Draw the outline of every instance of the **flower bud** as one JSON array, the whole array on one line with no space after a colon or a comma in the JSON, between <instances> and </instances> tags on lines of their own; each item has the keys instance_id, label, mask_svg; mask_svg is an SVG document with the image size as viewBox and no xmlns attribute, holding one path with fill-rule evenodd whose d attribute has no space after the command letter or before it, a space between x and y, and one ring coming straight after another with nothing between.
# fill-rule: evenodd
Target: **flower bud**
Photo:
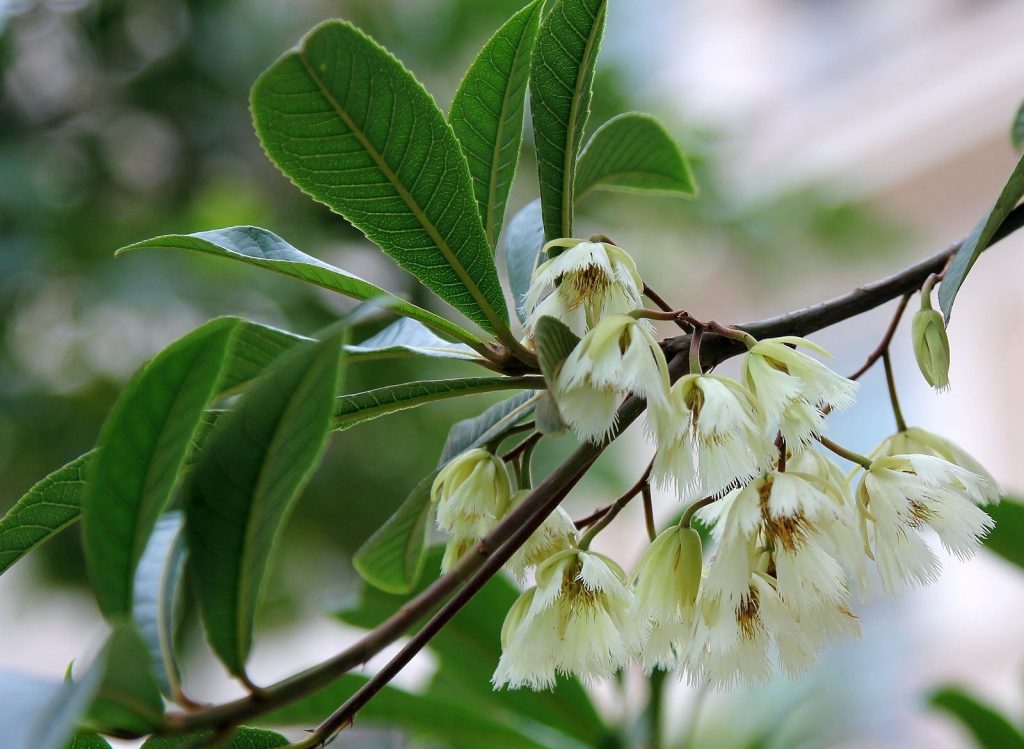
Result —
<instances>
[{"instance_id":1,"label":"flower bud","mask_svg":"<svg viewBox=\"0 0 1024 749\"><path fill-rule=\"evenodd\" d=\"M950 349L942 315L931 307L926 299L913 319L912 330L913 347L919 368L929 385L939 390L948 388L949 382Z\"/></svg>"},{"instance_id":2,"label":"flower bud","mask_svg":"<svg viewBox=\"0 0 1024 749\"><path fill-rule=\"evenodd\" d=\"M511 497L511 485L502 460L485 449L476 448L464 452L453 459L439 472L432 486L431 499L437 509L436 521L439 528L464 539L484 536L507 511Z\"/></svg>"}]
</instances>

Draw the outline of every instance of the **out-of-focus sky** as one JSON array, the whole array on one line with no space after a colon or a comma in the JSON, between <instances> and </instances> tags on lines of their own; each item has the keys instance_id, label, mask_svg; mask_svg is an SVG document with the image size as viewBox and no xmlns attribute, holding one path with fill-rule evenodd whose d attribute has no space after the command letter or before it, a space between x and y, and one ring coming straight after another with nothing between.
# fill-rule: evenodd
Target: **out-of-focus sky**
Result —
<instances>
[{"instance_id":1,"label":"out-of-focus sky","mask_svg":"<svg viewBox=\"0 0 1024 749\"><path fill-rule=\"evenodd\" d=\"M407 278L327 212L309 205L263 161L244 112L247 87L256 74L316 22L332 16L353 17L395 50L446 106L459 74L512 3L435 0L360 2L0 0L0 468L0 510L39 477L86 449L118 388L145 357L212 314L238 313L309 332L344 308L331 298L206 261L172 258L110 260L112 249L145 236L249 222L267 225L314 254L395 289L411 289ZM810 304L886 274L965 235L994 199L1018 157L1009 144L1009 124L1024 94L1024 4L1009 0L612 0L595 101L595 125L621 107L655 111L696 157L705 195L692 206L659 197L601 196L582 206L581 225L614 235L673 302L705 318L745 321ZM795 683L781 679L768 689L711 697L702 716L697 746L740 747L743 734L780 724L776 747L792 746L802 730L814 734L810 746L874 749L971 747L961 729L923 707L927 690L949 681L965 684L1015 717L1024 716L1024 645L1019 637L1024 577L999 559L983 556L965 563L949 560L939 584L892 601L877 599L862 608L865 638L829 653L821 668ZM300 616L339 598L352 582L345 557L383 515L345 525L332 501L339 480L356 495L382 497L383 514L427 471L450 420L473 412L470 405L406 416L336 445L333 462L296 518L293 541L311 533L319 543L286 553L271 599L268 632L257 652L256 674L271 676L322 657L353 636L324 615L303 626ZM931 394L916 370L905 328L896 336L894 357L907 420L950 436L976 455L1012 491L1024 492L1018 432L1024 413L1018 382L1024 363L1020 332L1024 319L1024 239L1012 238L985 255L964 286L949 330L954 359L949 393ZM0 579L0 667L53 675L99 640L104 629L81 583L77 543L69 536L41 561L28 560ZM882 378L867 375L857 408L833 420L837 438L866 453L892 428ZM649 450L638 432L608 458L608 469L570 500L575 509L593 508L636 477ZM836 369L853 370L879 338L890 314L885 309L815 337L836 354ZM628 565L643 545L636 520L629 518L602 543ZM361 444L391 445L402 441L386 477L350 458ZM681 685L673 689L676 730L682 732L694 694ZM531 198L532 160L526 149L512 208ZM425 370L402 366L386 372L391 381L418 376ZM675 500L662 496L662 515L672 515ZM367 373L355 373L353 387L370 386ZM453 375L434 366L428 376Z\"/></svg>"}]
</instances>

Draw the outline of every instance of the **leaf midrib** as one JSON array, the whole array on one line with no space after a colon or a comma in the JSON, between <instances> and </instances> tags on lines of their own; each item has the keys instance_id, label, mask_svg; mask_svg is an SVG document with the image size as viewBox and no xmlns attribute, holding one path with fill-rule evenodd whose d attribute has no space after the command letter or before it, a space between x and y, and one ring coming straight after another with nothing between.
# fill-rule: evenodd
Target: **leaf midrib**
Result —
<instances>
[{"instance_id":1,"label":"leaf midrib","mask_svg":"<svg viewBox=\"0 0 1024 749\"><path fill-rule=\"evenodd\" d=\"M570 237L572 232L573 185L575 174L574 167L577 155L576 142L576 123L579 117L579 109L582 97L581 92L590 66L582 64L578 68L568 123L566 148L563 158L562 221L562 237ZM590 59L594 45L606 11L606 2L602 1L590 30L584 50L582 62L585 63Z\"/></svg>"},{"instance_id":2,"label":"leaf midrib","mask_svg":"<svg viewBox=\"0 0 1024 749\"><path fill-rule=\"evenodd\" d=\"M448 244L414 198L366 136L347 113L326 86L306 57L306 49L297 52L297 56L308 75L345 125L349 129L385 176L430 237L493 327L496 334L501 337L508 332L507 327L494 310L475 282L469 275Z\"/></svg>"}]
</instances>

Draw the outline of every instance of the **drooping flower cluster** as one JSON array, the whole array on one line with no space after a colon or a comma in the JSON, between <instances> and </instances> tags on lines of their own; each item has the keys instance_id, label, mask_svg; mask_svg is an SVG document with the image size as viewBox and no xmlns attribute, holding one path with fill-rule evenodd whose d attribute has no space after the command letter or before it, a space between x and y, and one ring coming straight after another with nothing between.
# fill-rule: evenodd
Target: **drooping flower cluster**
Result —
<instances>
[{"instance_id":1,"label":"drooping flower cluster","mask_svg":"<svg viewBox=\"0 0 1024 749\"><path fill-rule=\"evenodd\" d=\"M723 686L767 681L776 665L792 675L808 669L827 646L860 634L853 598L870 593L872 565L887 593L936 579L940 562L922 532L932 531L947 550L963 559L972 553L992 524L981 505L999 500L998 483L972 458L950 441L919 429L904 429L883 442L868 459L837 446L825 437L827 414L853 406L857 385L804 351L827 357L828 353L806 339L790 336L757 341L741 331L730 332L748 345L739 380L700 371L699 356L691 356L691 371L672 384L664 355L639 307L644 286L629 255L609 243L559 239L546 249L564 250L538 267L526 303L532 332L541 316L553 315L582 337L548 383L564 420L582 440L601 442L615 429L617 407L628 394L645 398L656 451L649 475L690 504L680 521L655 536L629 576L612 560L588 549L595 528L580 539L571 518L558 507L511 558L507 569L524 584L534 567L533 581L509 611L502 633L503 654L493 677L496 687L549 689L561 673L588 679L606 678L634 659L645 669L674 669L691 681ZM525 485L513 494L503 462L486 450L469 450L440 471L434 487L438 526L450 534L444 565L449 567L530 493ZM859 465L860 475L850 477L811 444L815 440ZM714 555L705 563L694 517L709 526Z\"/></svg>"}]
</instances>

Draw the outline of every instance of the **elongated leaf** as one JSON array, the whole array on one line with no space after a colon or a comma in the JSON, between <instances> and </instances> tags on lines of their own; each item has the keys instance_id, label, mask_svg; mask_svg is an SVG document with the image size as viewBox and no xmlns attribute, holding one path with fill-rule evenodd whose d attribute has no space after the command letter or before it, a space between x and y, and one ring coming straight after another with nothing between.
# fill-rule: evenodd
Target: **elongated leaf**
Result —
<instances>
[{"instance_id":1,"label":"elongated leaf","mask_svg":"<svg viewBox=\"0 0 1024 749\"><path fill-rule=\"evenodd\" d=\"M457 422L450 430L440 457L438 467L442 467L458 454L470 448L479 446L504 433L507 429L528 416L532 409L533 393L528 392L517 395L493 405L477 416Z\"/></svg>"},{"instance_id":2,"label":"elongated leaf","mask_svg":"<svg viewBox=\"0 0 1024 749\"><path fill-rule=\"evenodd\" d=\"M135 376L118 400L104 425L96 458L90 464L85 492L82 499L84 551L92 585L103 614L110 620L125 617L131 613L134 572L157 518L167 505L204 410L218 385L236 320L228 318L214 320L198 328L161 352Z\"/></svg>"},{"instance_id":3,"label":"elongated leaf","mask_svg":"<svg viewBox=\"0 0 1024 749\"><path fill-rule=\"evenodd\" d=\"M431 97L399 61L356 28L342 21L327 21L308 34L297 49L287 53L258 79L252 91L252 112L258 136L271 159L304 192L338 212L435 293L491 333L507 333L508 312L483 228L476 210L471 178L453 131Z\"/></svg>"},{"instance_id":4,"label":"elongated leaf","mask_svg":"<svg viewBox=\"0 0 1024 749\"><path fill-rule=\"evenodd\" d=\"M1024 737L1017 728L998 712L955 687L948 687L937 691L930 696L929 701L931 705L944 711L956 718L969 730L980 749L1024 749Z\"/></svg>"},{"instance_id":5,"label":"elongated leaf","mask_svg":"<svg viewBox=\"0 0 1024 749\"><path fill-rule=\"evenodd\" d=\"M478 711L537 735L537 723L558 732L550 735L553 745L564 745L569 736L588 746L601 746L609 733L579 681L563 677L551 692L534 692L526 690L496 691L490 688L490 678L501 654L500 635L505 616L520 592L507 578L496 576L490 580L428 645L438 658L438 668L429 694L468 707L479 705ZM372 630L410 599L436 580L443 551L442 547L433 547L428 556L427 569L431 571L408 595L396 596L364 585L357 605L337 613L340 619L352 625Z\"/></svg>"},{"instance_id":6,"label":"elongated leaf","mask_svg":"<svg viewBox=\"0 0 1024 749\"><path fill-rule=\"evenodd\" d=\"M85 487L85 468L94 455L95 450L80 457L38 482L0 519L0 574L32 550L80 518L82 493ZM237 321L237 328L222 373L222 380L218 388L218 396L230 394L253 379L291 347L311 339L238 318L225 318ZM185 460L190 466L198 454L204 437L208 435L217 418L225 412L208 410L202 415L200 427L193 436L190 455Z\"/></svg>"},{"instance_id":7,"label":"elongated leaf","mask_svg":"<svg viewBox=\"0 0 1024 749\"><path fill-rule=\"evenodd\" d=\"M73 738L67 749L111 749L111 745L104 739L97 735L78 735Z\"/></svg>"},{"instance_id":8,"label":"elongated leaf","mask_svg":"<svg viewBox=\"0 0 1024 749\"><path fill-rule=\"evenodd\" d=\"M386 687L359 711L359 723L393 730L400 729L413 739L425 740L452 749L582 749L585 745L528 723L516 723L507 716L490 714L463 703L438 696L414 694L392 687ZM259 719L269 725L286 725L305 726L318 722L367 682L366 676L346 675L328 687Z\"/></svg>"},{"instance_id":9,"label":"elongated leaf","mask_svg":"<svg viewBox=\"0 0 1024 749\"><path fill-rule=\"evenodd\" d=\"M510 289L512 293L518 318L522 322L526 321L525 299L530 286L532 275L537 264L538 257L544 244L544 228L541 209L541 201L537 199L529 203L517 212L508 225L502 241L502 248Z\"/></svg>"},{"instance_id":10,"label":"elongated leaf","mask_svg":"<svg viewBox=\"0 0 1024 749\"><path fill-rule=\"evenodd\" d=\"M180 692L180 679L174 651L174 633L177 622L175 605L183 575L186 553L183 530L184 518L179 511L165 513L157 522L148 544L139 562L135 576L132 618L149 651L154 675L163 693L174 700Z\"/></svg>"},{"instance_id":11,"label":"elongated leaf","mask_svg":"<svg viewBox=\"0 0 1024 749\"><path fill-rule=\"evenodd\" d=\"M465 75L452 102L449 120L467 159L477 203L489 246L495 248L501 229L508 193L515 174L522 137L525 103L531 56L538 29L544 0L535 0L511 17L486 44Z\"/></svg>"},{"instance_id":12,"label":"elongated leaf","mask_svg":"<svg viewBox=\"0 0 1024 749\"><path fill-rule=\"evenodd\" d=\"M276 732L255 728L243 727L238 729L227 743L217 743L219 749L273 749L290 745L288 740ZM142 749L180 749L194 746L197 741L207 737L213 737L213 732L208 731L175 737L152 737L143 742Z\"/></svg>"},{"instance_id":13,"label":"elongated leaf","mask_svg":"<svg viewBox=\"0 0 1024 749\"><path fill-rule=\"evenodd\" d=\"M659 192L690 197L696 197L697 189L689 163L671 136L659 121L646 114L632 112L618 115L602 125L593 135L580 155L575 184L575 195L577 199L591 189Z\"/></svg>"},{"instance_id":14,"label":"elongated leaf","mask_svg":"<svg viewBox=\"0 0 1024 749\"><path fill-rule=\"evenodd\" d=\"M392 515L357 551L353 559L354 567L366 581L382 590L396 594L405 594L416 585L423 572L430 530L430 489L437 474L449 458L443 456L439 468L419 482L407 498ZM496 404L477 417L457 423L453 428L445 447L445 455L451 448L453 456L466 449L483 445L501 435L528 415L532 409L533 392L527 392Z\"/></svg>"},{"instance_id":15,"label":"elongated leaf","mask_svg":"<svg viewBox=\"0 0 1024 749\"><path fill-rule=\"evenodd\" d=\"M85 467L94 455L94 451L83 455L42 479L29 490L0 520L0 575L25 555L69 525L77 521L80 513L80 498L85 485Z\"/></svg>"},{"instance_id":16,"label":"elongated leaf","mask_svg":"<svg viewBox=\"0 0 1024 749\"><path fill-rule=\"evenodd\" d=\"M50 681L11 672L0 672L0 729L2 733L4 749L66 749L78 721L88 708L99 685L101 670L91 669L80 682Z\"/></svg>"},{"instance_id":17,"label":"elongated leaf","mask_svg":"<svg viewBox=\"0 0 1024 749\"><path fill-rule=\"evenodd\" d=\"M436 330L471 344L479 344L479 339L468 331L442 317L396 297L382 288L304 253L269 231L254 226L239 226L184 235L164 235L123 247L117 251L118 255L135 249L152 248L188 250L236 260L298 279L352 298L366 301L379 299L388 301L390 309L396 313L419 321Z\"/></svg>"},{"instance_id":18,"label":"elongated leaf","mask_svg":"<svg viewBox=\"0 0 1024 749\"><path fill-rule=\"evenodd\" d=\"M356 344L345 345L345 349L349 355L349 362L416 356L455 359L471 361L484 361L473 349L464 344L451 342L437 336L428 328L417 321L407 318L401 318L371 337Z\"/></svg>"},{"instance_id":19,"label":"elongated leaf","mask_svg":"<svg viewBox=\"0 0 1024 749\"><path fill-rule=\"evenodd\" d=\"M938 297L941 309L948 324L955 298L967 275L980 255L993 240L1004 221L1024 194L1024 157L1022 157L1014 169L991 211L980 221L958 250L951 263L939 288Z\"/></svg>"},{"instance_id":20,"label":"elongated leaf","mask_svg":"<svg viewBox=\"0 0 1024 749\"><path fill-rule=\"evenodd\" d=\"M190 551L189 566L193 570L209 642L231 673L242 676L251 645L253 623L261 586L276 540L294 501L311 474L323 448L332 413L340 365L342 334L337 332L316 345L303 346L262 377L243 397L237 409L219 421L196 468L186 508L186 528Z\"/></svg>"},{"instance_id":21,"label":"elongated leaf","mask_svg":"<svg viewBox=\"0 0 1024 749\"><path fill-rule=\"evenodd\" d=\"M1024 520L1024 505L1019 498L1004 497L999 504L985 506L985 510L995 521L995 525L984 541L985 548L1001 556L1024 570Z\"/></svg>"},{"instance_id":22,"label":"elongated leaf","mask_svg":"<svg viewBox=\"0 0 1024 749\"><path fill-rule=\"evenodd\" d=\"M339 396L336 404L333 426L334 430L344 430L356 425L388 414L441 400L481 393L512 389L544 389L543 380L534 376L517 377L498 377L464 378L415 382L383 387L365 392Z\"/></svg>"},{"instance_id":23,"label":"elongated leaf","mask_svg":"<svg viewBox=\"0 0 1024 749\"><path fill-rule=\"evenodd\" d=\"M1018 150L1024 149L1024 102L1022 102L1015 115L1011 128L1011 142L1014 148Z\"/></svg>"},{"instance_id":24,"label":"elongated leaf","mask_svg":"<svg viewBox=\"0 0 1024 749\"><path fill-rule=\"evenodd\" d=\"M145 644L136 630L130 626L119 626L111 635L101 657L103 676L96 698L89 710L89 723L103 728L105 732L126 731L142 734L146 733L161 722L164 711L163 701L152 671L149 654Z\"/></svg>"},{"instance_id":25,"label":"elongated leaf","mask_svg":"<svg viewBox=\"0 0 1024 749\"><path fill-rule=\"evenodd\" d=\"M548 240L572 236L574 189L576 163L590 106L595 66L605 22L607 0L556 0L538 35L531 67L531 103L545 234Z\"/></svg>"}]
</instances>

